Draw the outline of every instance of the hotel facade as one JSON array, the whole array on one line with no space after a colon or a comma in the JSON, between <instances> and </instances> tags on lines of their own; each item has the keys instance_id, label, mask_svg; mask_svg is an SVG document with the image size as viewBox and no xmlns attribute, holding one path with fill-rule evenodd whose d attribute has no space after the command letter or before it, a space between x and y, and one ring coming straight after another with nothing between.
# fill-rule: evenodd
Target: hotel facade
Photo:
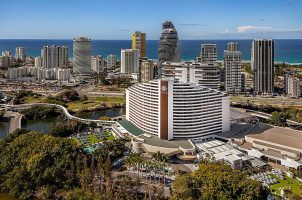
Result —
<instances>
[{"instance_id":1,"label":"hotel facade","mask_svg":"<svg viewBox=\"0 0 302 200\"><path fill-rule=\"evenodd\" d=\"M229 122L230 115L229 106L229 98L219 91L210 89L196 84L180 82L176 80L168 79L156 79L146 83L138 84L128 88L126 91L126 119L135 125L145 133L155 135L164 140L197 138L203 136L213 134L218 134L225 131L229 131L230 127Z\"/></svg>"}]
</instances>

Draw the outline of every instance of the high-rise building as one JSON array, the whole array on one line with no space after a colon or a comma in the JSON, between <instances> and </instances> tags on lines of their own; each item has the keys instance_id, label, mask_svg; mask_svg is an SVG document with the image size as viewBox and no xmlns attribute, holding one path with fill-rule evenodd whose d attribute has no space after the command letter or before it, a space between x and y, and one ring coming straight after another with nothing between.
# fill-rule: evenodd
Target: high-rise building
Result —
<instances>
[{"instance_id":1,"label":"high-rise building","mask_svg":"<svg viewBox=\"0 0 302 200\"><path fill-rule=\"evenodd\" d=\"M297 77L291 76L289 76L287 82L288 80L287 86L288 96L295 98L299 98L301 95L300 81Z\"/></svg>"},{"instance_id":2,"label":"high-rise building","mask_svg":"<svg viewBox=\"0 0 302 200\"><path fill-rule=\"evenodd\" d=\"M163 63L162 64L162 71L163 77L170 78L181 81L187 83L193 83L198 84L205 87L218 90L219 88L220 82L219 69L217 65L217 68L215 63L208 63L186 62L165 62Z\"/></svg>"},{"instance_id":3,"label":"high-rise building","mask_svg":"<svg viewBox=\"0 0 302 200\"><path fill-rule=\"evenodd\" d=\"M197 57L197 62L202 63L215 63L217 60L217 49L216 44L202 44L201 47L200 57Z\"/></svg>"},{"instance_id":4,"label":"high-rise building","mask_svg":"<svg viewBox=\"0 0 302 200\"><path fill-rule=\"evenodd\" d=\"M146 33L143 33L139 31L137 31L132 34L132 49L138 49L140 54L140 57L146 57Z\"/></svg>"},{"instance_id":5,"label":"high-rise building","mask_svg":"<svg viewBox=\"0 0 302 200\"><path fill-rule=\"evenodd\" d=\"M52 45L54 46L44 46L41 51L42 66L45 68L49 69L54 68L59 68L64 67L68 65L68 47L66 46L56 46Z\"/></svg>"},{"instance_id":6,"label":"high-rise building","mask_svg":"<svg viewBox=\"0 0 302 200\"><path fill-rule=\"evenodd\" d=\"M241 92L241 70L242 66L241 53L238 49L237 43L231 42L233 43L228 43L228 48L224 52L224 58L225 78L225 89L227 93L232 94L240 94Z\"/></svg>"},{"instance_id":7,"label":"high-rise building","mask_svg":"<svg viewBox=\"0 0 302 200\"><path fill-rule=\"evenodd\" d=\"M107 58L106 63L107 61L106 65L107 69L111 69L115 67L116 67L116 55L112 54L108 55Z\"/></svg>"},{"instance_id":8,"label":"high-rise building","mask_svg":"<svg viewBox=\"0 0 302 200\"><path fill-rule=\"evenodd\" d=\"M146 133L156 135L161 139L167 140L176 139L183 139L196 138L207 135L214 134L218 134L222 132L230 130L229 119L230 121L229 98L219 91L210 89L202 86L190 83L185 83L169 79L155 79L145 83L137 84L130 87L126 90L126 119Z\"/></svg>"},{"instance_id":9,"label":"high-rise building","mask_svg":"<svg viewBox=\"0 0 302 200\"><path fill-rule=\"evenodd\" d=\"M40 57L35 57L35 62L34 60L35 64L35 67L39 67L38 68L42 67L42 58Z\"/></svg>"},{"instance_id":10,"label":"high-rise building","mask_svg":"<svg viewBox=\"0 0 302 200\"><path fill-rule=\"evenodd\" d=\"M231 42L227 44L227 51L238 51L238 43L236 42Z\"/></svg>"},{"instance_id":11,"label":"high-rise building","mask_svg":"<svg viewBox=\"0 0 302 200\"><path fill-rule=\"evenodd\" d=\"M165 21L162 26L162 30L159 42L158 51L159 71L158 73L160 77L161 75L161 63L166 62L178 62L180 58L179 40L177 31L176 30L172 22L168 21Z\"/></svg>"},{"instance_id":12,"label":"high-rise building","mask_svg":"<svg viewBox=\"0 0 302 200\"><path fill-rule=\"evenodd\" d=\"M86 37L78 37L73 40L73 72L75 76L76 79L84 79L90 77L92 73L91 64L91 39L90 39Z\"/></svg>"},{"instance_id":13,"label":"high-rise building","mask_svg":"<svg viewBox=\"0 0 302 200\"><path fill-rule=\"evenodd\" d=\"M274 87L274 67L273 69L274 63L274 44L273 40L263 39L257 39L253 41L252 48L252 68L254 71L254 93L258 95L270 95L273 93Z\"/></svg>"},{"instance_id":14,"label":"high-rise building","mask_svg":"<svg viewBox=\"0 0 302 200\"><path fill-rule=\"evenodd\" d=\"M99 73L104 71L104 64L105 66L103 56L99 55L100 56L92 56L91 59L91 65L92 71L93 71L98 74L99 74Z\"/></svg>"},{"instance_id":15,"label":"high-rise building","mask_svg":"<svg viewBox=\"0 0 302 200\"><path fill-rule=\"evenodd\" d=\"M2 56L0 56L0 67L4 67L5 68L13 66L14 61L14 57L11 56L11 52L7 51L3 51L2 54Z\"/></svg>"},{"instance_id":16,"label":"high-rise building","mask_svg":"<svg viewBox=\"0 0 302 200\"><path fill-rule=\"evenodd\" d=\"M25 47L24 49L24 47L16 47L15 58L17 60L21 60L23 63L26 59Z\"/></svg>"},{"instance_id":17,"label":"high-rise building","mask_svg":"<svg viewBox=\"0 0 302 200\"><path fill-rule=\"evenodd\" d=\"M9 51L3 51L2 54L2 56L11 56L11 52Z\"/></svg>"},{"instance_id":18,"label":"high-rise building","mask_svg":"<svg viewBox=\"0 0 302 200\"><path fill-rule=\"evenodd\" d=\"M121 73L130 74L135 73L139 73L139 50L137 49L125 49L121 50Z\"/></svg>"},{"instance_id":19,"label":"high-rise building","mask_svg":"<svg viewBox=\"0 0 302 200\"><path fill-rule=\"evenodd\" d=\"M199 82L202 86L207 87L214 89L219 89L220 83L220 69L217 63L217 48L215 44L202 44L201 47L200 57L197 57L197 63L200 63L199 69L200 77Z\"/></svg>"},{"instance_id":20,"label":"high-rise building","mask_svg":"<svg viewBox=\"0 0 302 200\"><path fill-rule=\"evenodd\" d=\"M142 59L144 60L140 60L140 76L139 81L142 82L147 82L153 79L154 77L154 64L152 60L148 59Z\"/></svg>"}]
</instances>

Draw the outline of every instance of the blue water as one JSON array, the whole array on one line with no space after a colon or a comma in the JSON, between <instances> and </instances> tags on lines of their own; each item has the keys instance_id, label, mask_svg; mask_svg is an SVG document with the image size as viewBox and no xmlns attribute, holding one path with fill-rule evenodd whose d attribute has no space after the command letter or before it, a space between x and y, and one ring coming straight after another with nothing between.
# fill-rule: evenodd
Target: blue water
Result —
<instances>
[{"instance_id":1,"label":"blue water","mask_svg":"<svg viewBox=\"0 0 302 200\"><path fill-rule=\"evenodd\" d=\"M239 50L242 51L242 55L244 60L250 60L250 53L252 44L252 40L181 40L180 43L181 55L181 59L186 60L192 60L196 58L199 54L200 50L200 45L203 43L212 43L217 44L218 52L218 60L223 60L223 51L226 49L227 43L233 41L238 42ZM15 47L20 46L26 47L27 56L39 56L42 47L46 45L64 45L69 47L69 57L72 58L72 40L43 40L21 39L18 40L14 39L0 39L0 51L4 51L6 50L11 51L14 55L15 51ZM302 63L302 39L298 39L296 40L275 40L275 61L279 62L298 63ZM116 54L119 60L120 54L120 50L126 48L131 48L131 40L92 40L92 55L103 55L105 56L111 53ZM147 40L147 56L152 59L157 59L158 40Z\"/></svg>"}]
</instances>

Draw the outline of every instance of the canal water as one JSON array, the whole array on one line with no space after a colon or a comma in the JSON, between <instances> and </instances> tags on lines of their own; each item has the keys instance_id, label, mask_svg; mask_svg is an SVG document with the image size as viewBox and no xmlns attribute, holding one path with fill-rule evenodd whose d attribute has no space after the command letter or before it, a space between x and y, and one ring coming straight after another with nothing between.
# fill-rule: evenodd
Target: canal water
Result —
<instances>
[{"instance_id":1,"label":"canal water","mask_svg":"<svg viewBox=\"0 0 302 200\"><path fill-rule=\"evenodd\" d=\"M0 125L0 138L3 138L7 136L9 129L9 123L3 122L1 122Z\"/></svg>"},{"instance_id":2,"label":"canal water","mask_svg":"<svg viewBox=\"0 0 302 200\"><path fill-rule=\"evenodd\" d=\"M54 124L60 123L64 123L66 121L65 116L58 116L60 117L55 117L44 119L26 120L22 120L22 128L23 128L40 132L46 134ZM98 119L103 116L114 117L120 116L121 115L125 115L125 108L110 108L110 109L99 111L93 111L83 112L75 114L75 116L86 119Z\"/></svg>"},{"instance_id":3,"label":"canal water","mask_svg":"<svg viewBox=\"0 0 302 200\"><path fill-rule=\"evenodd\" d=\"M40 132L46 134L54 124L60 123L64 123L66 121L65 116L58 116L60 117L55 117L44 119L26 120L22 119L22 128ZM125 115L125 108L112 108L108 109L99 111L93 111L83 112L75 114L75 116L76 116L87 119L98 119L103 116L114 117L116 117L121 115ZM9 127L9 123L0 123L0 138L4 138L7 135Z\"/></svg>"}]
</instances>

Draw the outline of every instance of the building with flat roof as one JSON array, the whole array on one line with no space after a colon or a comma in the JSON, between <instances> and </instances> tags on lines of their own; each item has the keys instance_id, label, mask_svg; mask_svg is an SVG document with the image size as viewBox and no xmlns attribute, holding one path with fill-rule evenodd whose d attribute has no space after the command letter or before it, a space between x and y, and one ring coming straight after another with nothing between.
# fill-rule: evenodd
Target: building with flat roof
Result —
<instances>
[{"instance_id":1,"label":"building with flat roof","mask_svg":"<svg viewBox=\"0 0 302 200\"><path fill-rule=\"evenodd\" d=\"M166 79L156 79L146 83L142 83L131 86L126 91L126 119L148 134L155 135L164 140L181 139L197 138L205 135L218 134L224 131L228 131L230 127L229 124L230 117L229 104L229 99L224 93L191 83L186 83L174 80Z\"/></svg>"},{"instance_id":2,"label":"building with flat roof","mask_svg":"<svg viewBox=\"0 0 302 200\"><path fill-rule=\"evenodd\" d=\"M256 39L253 41L252 48L251 64L253 71L254 69L254 93L257 95L269 95L273 94L274 86L274 42L273 40L261 39Z\"/></svg>"},{"instance_id":3,"label":"building with flat roof","mask_svg":"<svg viewBox=\"0 0 302 200\"><path fill-rule=\"evenodd\" d=\"M225 89L228 94L240 94L242 90L241 75L242 60L241 59L241 53L242 52L238 51L237 43L228 43L228 50L224 50L224 58L225 78Z\"/></svg>"},{"instance_id":4,"label":"building with flat roof","mask_svg":"<svg viewBox=\"0 0 302 200\"><path fill-rule=\"evenodd\" d=\"M138 49L139 51L139 56L142 57L146 57L146 33L141 32L139 31L135 31L132 35L132 49Z\"/></svg>"},{"instance_id":5,"label":"building with flat roof","mask_svg":"<svg viewBox=\"0 0 302 200\"><path fill-rule=\"evenodd\" d=\"M267 162L273 163L287 167L291 167L299 170L302 165L302 132L288 128L276 127L271 126L262 124L258 124L248 130L249 134L245 135L243 139L234 141L234 144L241 150L247 153L248 155L259 158Z\"/></svg>"},{"instance_id":6,"label":"building with flat roof","mask_svg":"<svg viewBox=\"0 0 302 200\"><path fill-rule=\"evenodd\" d=\"M122 50L121 51L121 73L128 74L136 73L137 75L139 72L139 50L137 49L124 49Z\"/></svg>"},{"instance_id":7,"label":"building with flat roof","mask_svg":"<svg viewBox=\"0 0 302 200\"><path fill-rule=\"evenodd\" d=\"M162 64L162 71L163 77L170 78L184 82L195 83L193 84L198 84L205 87L218 90L220 85L220 81L219 68L216 63L209 63L187 62L165 62L163 63Z\"/></svg>"},{"instance_id":8,"label":"building with flat roof","mask_svg":"<svg viewBox=\"0 0 302 200\"><path fill-rule=\"evenodd\" d=\"M49 69L54 68L59 68L66 67L68 64L68 47L66 46L57 46L54 45L50 46L44 46L41 50L42 67Z\"/></svg>"},{"instance_id":9,"label":"building with flat roof","mask_svg":"<svg viewBox=\"0 0 302 200\"><path fill-rule=\"evenodd\" d=\"M26 59L25 47L16 47L15 55L15 59L18 60L22 61L23 63Z\"/></svg>"},{"instance_id":10,"label":"building with flat roof","mask_svg":"<svg viewBox=\"0 0 302 200\"><path fill-rule=\"evenodd\" d=\"M288 76L287 81L287 92L288 96L295 98L300 98L301 94L300 80L296 77L292 76Z\"/></svg>"}]
</instances>

